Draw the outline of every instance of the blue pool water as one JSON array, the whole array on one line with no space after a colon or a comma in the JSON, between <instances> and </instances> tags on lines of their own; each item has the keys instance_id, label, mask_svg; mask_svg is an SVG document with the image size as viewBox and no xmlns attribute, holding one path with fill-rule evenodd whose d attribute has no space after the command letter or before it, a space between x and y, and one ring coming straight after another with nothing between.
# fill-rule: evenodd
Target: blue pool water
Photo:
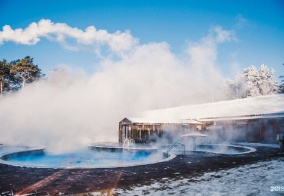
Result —
<instances>
[{"instance_id":1,"label":"blue pool water","mask_svg":"<svg viewBox=\"0 0 284 196\"><path fill-rule=\"evenodd\" d=\"M92 151L91 150L87 151L74 153L60 154L54 154L46 153L42 151L19 153L15 153L6 155L1 158L10 164L14 165L23 166L33 167L56 168L98 168L117 167L121 167L137 165L148 164L161 161L165 158L161 152L152 153L140 151L134 152L129 152L125 151L119 152L102 152Z\"/></svg>"}]
</instances>

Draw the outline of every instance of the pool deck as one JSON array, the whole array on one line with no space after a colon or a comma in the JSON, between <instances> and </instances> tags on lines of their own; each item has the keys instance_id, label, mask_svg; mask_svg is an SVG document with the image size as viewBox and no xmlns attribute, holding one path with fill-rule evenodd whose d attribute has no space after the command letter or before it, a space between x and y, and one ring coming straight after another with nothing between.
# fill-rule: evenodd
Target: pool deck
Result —
<instances>
[{"instance_id":1,"label":"pool deck","mask_svg":"<svg viewBox=\"0 0 284 196\"><path fill-rule=\"evenodd\" d=\"M185 156L178 155L177 157L169 161L147 165L122 168L90 169L52 169L34 168L20 167L0 164L0 195L24 194L37 195L46 195L73 194L97 192L110 193L117 188L127 189L133 185L143 185L150 184L154 180L161 180L165 178L174 179L181 179L185 178L189 179L203 174L209 172L232 168L261 161L270 160L282 156L277 148L266 147L262 146L253 146L257 151L247 154L229 155L199 152L186 152Z\"/></svg>"}]
</instances>

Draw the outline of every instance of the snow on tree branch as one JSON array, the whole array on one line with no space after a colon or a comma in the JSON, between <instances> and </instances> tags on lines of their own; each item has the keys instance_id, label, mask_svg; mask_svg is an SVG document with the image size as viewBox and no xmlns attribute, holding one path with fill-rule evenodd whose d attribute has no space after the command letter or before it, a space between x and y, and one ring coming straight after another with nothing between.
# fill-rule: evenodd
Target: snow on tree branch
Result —
<instances>
[{"instance_id":1,"label":"snow on tree branch","mask_svg":"<svg viewBox=\"0 0 284 196\"><path fill-rule=\"evenodd\" d=\"M244 69L243 73L235 78L235 80L232 80L228 79L225 81L224 88L224 92L227 98L232 99L239 98L252 97L264 95L277 94L279 91L279 86L277 82L274 78L274 70L270 69L266 66L262 64L259 70L255 66L251 65L250 67Z\"/></svg>"}]
</instances>

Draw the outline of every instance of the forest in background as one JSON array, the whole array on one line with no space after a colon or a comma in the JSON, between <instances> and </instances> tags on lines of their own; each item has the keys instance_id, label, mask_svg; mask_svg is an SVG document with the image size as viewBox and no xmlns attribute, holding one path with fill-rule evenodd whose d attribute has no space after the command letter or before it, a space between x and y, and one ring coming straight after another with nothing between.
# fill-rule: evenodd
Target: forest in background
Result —
<instances>
[{"instance_id":1,"label":"forest in background","mask_svg":"<svg viewBox=\"0 0 284 196\"><path fill-rule=\"evenodd\" d=\"M1 61L0 62L0 93L2 94L6 92L14 91L18 91L20 89L25 87L25 85L38 80L44 77L44 74L42 74L41 70L38 66L33 63L33 58L29 57L31 56L26 56L25 58L16 60L9 62L8 63L5 59Z\"/></svg>"},{"instance_id":2,"label":"forest in background","mask_svg":"<svg viewBox=\"0 0 284 196\"><path fill-rule=\"evenodd\" d=\"M251 97L274 94L284 93L284 75L280 76L280 83L278 83L274 76L274 70L269 68L265 65L261 65L259 69L252 65L249 67L244 69L242 74L238 75L233 79L225 79L224 83L221 87L226 99L233 99ZM0 63L0 94L4 94L7 92L14 92L24 88L26 84L30 84L31 83L39 80L45 78L45 74L43 74L38 66L33 63L33 58L27 56L24 58L8 62L4 58Z\"/></svg>"}]
</instances>

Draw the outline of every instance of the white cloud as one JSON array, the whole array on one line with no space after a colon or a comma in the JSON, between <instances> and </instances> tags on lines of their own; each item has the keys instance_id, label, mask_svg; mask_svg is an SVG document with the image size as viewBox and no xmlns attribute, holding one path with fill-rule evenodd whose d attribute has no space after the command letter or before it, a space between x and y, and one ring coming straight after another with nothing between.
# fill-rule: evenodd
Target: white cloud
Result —
<instances>
[{"instance_id":1,"label":"white cloud","mask_svg":"<svg viewBox=\"0 0 284 196\"><path fill-rule=\"evenodd\" d=\"M231 73L235 74L231 77L235 77L235 76L240 74L243 70L242 71L241 66L239 62L235 61L236 62L232 62L230 66L231 72Z\"/></svg>"},{"instance_id":2,"label":"white cloud","mask_svg":"<svg viewBox=\"0 0 284 196\"><path fill-rule=\"evenodd\" d=\"M224 30L223 28L219 26L215 26L209 30L209 34L203 38L200 40L202 41L189 45L188 49L188 53L191 59L193 65L194 64L200 64L212 65L215 61L217 57L217 45L221 43L233 41L237 41L233 31L228 30Z\"/></svg>"},{"instance_id":3,"label":"white cloud","mask_svg":"<svg viewBox=\"0 0 284 196\"><path fill-rule=\"evenodd\" d=\"M243 28L247 26L251 26L252 24L241 14L237 14L236 19L236 25L235 23L234 28Z\"/></svg>"},{"instance_id":4,"label":"white cloud","mask_svg":"<svg viewBox=\"0 0 284 196\"><path fill-rule=\"evenodd\" d=\"M6 26L0 35L2 42L12 41L24 44L35 44L43 37L63 43L67 42L65 38L74 38L81 45L85 46L90 45L98 48L106 44L113 52L129 50L118 59L105 58L100 62L101 70L90 76L78 75L78 71L60 69L48 76L47 80L28 85L23 91L9 96L0 97L0 114L1 134L0 143L39 145L45 145L50 151L63 151L73 149L91 142L98 142L107 140L118 141L118 122L123 118L129 116L138 116L144 110L211 101L211 93L216 84L222 82L222 76L216 67L217 47L219 43L231 40L230 35L220 27L215 34L211 32L199 42L193 43L189 48L185 58L179 58L171 52L168 44L164 42L139 45L129 32L111 34L103 30L97 30L93 27L89 27L84 31L59 23L55 24L48 20L42 20L38 23L33 23L24 30L11 30Z\"/></svg>"},{"instance_id":5,"label":"white cloud","mask_svg":"<svg viewBox=\"0 0 284 196\"><path fill-rule=\"evenodd\" d=\"M212 81L216 79L215 72L208 75L206 70L193 70L187 66L188 62L181 61L169 50L169 46L165 43L152 43L137 47L130 53L119 60L107 59L101 62L101 70L90 76L79 75L77 70L60 69L48 75L48 79L29 85L22 91L10 96L0 97L0 114L1 134L0 143L8 144L43 145L49 150L55 152L62 152L72 150L86 146L91 142L118 141L118 122L128 116L138 116L144 111L150 109L161 108L199 102L207 102L211 97L211 85L208 80Z\"/></svg>"},{"instance_id":6,"label":"white cloud","mask_svg":"<svg viewBox=\"0 0 284 196\"><path fill-rule=\"evenodd\" d=\"M83 30L76 28L71 27L64 23L54 23L50 20L42 19L38 23L34 22L30 24L27 28L23 29L19 28L14 30L8 25L4 26L2 31L0 31L0 44L7 42L14 42L19 44L30 45L34 45L38 43L42 38L46 38L50 40L59 42L61 44L67 48L65 49L77 50L81 47L85 47L86 46L90 47L99 54L103 46L107 46L111 52L118 54L122 54L122 53L131 49L138 43L138 39L132 37L129 31L122 32L118 31L110 33L105 30L97 30L94 26L90 26ZM77 44L73 45L69 45L67 39L74 39Z\"/></svg>"},{"instance_id":7,"label":"white cloud","mask_svg":"<svg viewBox=\"0 0 284 196\"><path fill-rule=\"evenodd\" d=\"M229 30L225 30L220 26L214 26L216 27L212 28L211 32L213 35L216 42L219 43L227 42L232 41L237 41L237 40L234 34L234 31Z\"/></svg>"},{"instance_id":8,"label":"white cloud","mask_svg":"<svg viewBox=\"0 0 284 196\"><path fill-rule=\"evenodd\" d=\"M228 30L224 30L221 26L213 26L209 31L208 35L204 37L198 42L189 45L187 51L189 58L189 63L191 70L199 79L198 84L204 84L208 83L214 86L218 85L218 83L222 77L221 73L217 68L216 62L217 58L217 50L218 44L234 41L236 40L236 38L233 31Z\"/></svg>"}]
</instances>

